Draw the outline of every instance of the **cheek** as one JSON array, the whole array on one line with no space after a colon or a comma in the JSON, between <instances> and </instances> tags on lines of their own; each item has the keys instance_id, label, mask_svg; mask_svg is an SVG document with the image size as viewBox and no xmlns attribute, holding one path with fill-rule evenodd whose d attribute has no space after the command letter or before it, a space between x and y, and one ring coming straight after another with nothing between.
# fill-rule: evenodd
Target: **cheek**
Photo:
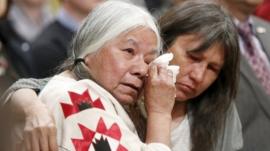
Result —
<instances>
[{"instance_id":1,"label":"cheek","mask_svg":"<svg viewBox=\"0 0 270 151\"><path fill-rule=\"evenodd\" d=\"M205 77L206 79L204 81L203 86L202 84L200 92L202 92L209 88L215 81L217 78L217 76L215 74L211 73L207 73Z\"/></svg>"},{"instance_id":2,"label":"cheek","mask_svg":"<svg viewBox=\"0 0 270 151\"><path fill-rule=\"evenodd\" d=\"M103 71L102 76L103 74L103 81L104 87L105 87L110 91L116 88L119 84L124 76L127 72L127 65L124 64L119 62L114 62L110 61L107 63L103 62L108 66L102 67L104 68L100 71ZM109 64L109 67L108 65Z\"/></svg>"},{"instance_id":3,"label":"cheek","mask_svg":"<svg viewBox=\"0 0 270 151\"><path fill-rule=\"evenodd\" d=\"M193 68L193 64L189 63L185 63L184 61L178 64L180 67L180 71L178 75L177 76L177 80L184 78L188 76L191 76L189 75L191 71L192 71L194 67Z\"/></svg>"}]
</instances>

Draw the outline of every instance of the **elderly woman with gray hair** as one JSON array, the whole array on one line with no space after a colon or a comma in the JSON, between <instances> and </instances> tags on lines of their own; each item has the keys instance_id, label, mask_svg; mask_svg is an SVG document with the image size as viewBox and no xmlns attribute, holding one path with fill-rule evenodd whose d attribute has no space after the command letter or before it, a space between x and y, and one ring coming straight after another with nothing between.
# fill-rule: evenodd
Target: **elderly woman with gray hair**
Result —
<instances>
[{"instance_id":1,"label":"elderly woman with gray hair","mask_svg":"<svg viewBox=\"0 0 270 151\"><path fill-rule=\"evenodd\" d=\"M53 77L46 85L39 94L39 98L43 103L29 98L36 95L33 91L26 89L22 89L15 92L7 105L11 107L9 109L14 111L16 116L15 125L13 133L15 138L12 146L19 147L20 150L57 150L56 145L61 150L75 150L79 151L98 150L115 150L119 151L136 150L169 151L171 118L171 111L174 103L175 89L171 71L162 66L152 65L149 69L149 63L153 61L159 54L162 47L158 29L152 16L142 9L138 7L123 2L107 1L99 6L88 16L75 36L72 45L71 49L73 53L69 59L65 62L62 68L63 72ZM128 109L129 113L126 112L125 108L132 108L140 96L146 74L148 74L149 92L145 97L148 116L145 143L140 140L136 128L138 129L140 117L136 118L136 109ZM46 113L51 114L55 118L45 117ZM17 124L23 122L19 119L24 119L26 118L25 124ZM41 126L35 129L35 125Z\"/></svg>"},{"instance_id":2,"label":"elderly woman with gray hair","mask_svg":"<svg viewBox=\"0 0 270 151\"><path fill-rule=\"evenodd\" d=\"M237 112L232 101L236 93L239 61L239 49L237 41L237 35L232 21L229 15L223 11L221 7L211 2L193 1L187 1L180 6L173 8L160 19L161 32L165 43L165 49L176 57L169 63L181 66L181 71L176 78L175 103L172 111L172 115L167 117L172 118L171 125L171 146L173 151L235 151L240 149L242 145L241 126ZM166 125L162 128L156 125L161 131L149 131L151 123L159 124L159 122L152 121L153 117L152 111L167 114L168 110L159 106L163 103L164 107L171 104L168 102L154 102L168 99L167 101L172 99L172 91L168 86L150 83L157 80L151 78L158 74L153 74L157 68L150 66L148 76L150 80L146 80L145 87L146 106L148 114L146 141L147 143L151 135L158 136L162 131L162 135L167 135L167 129L162 129L169 123L161 123ZM142 122L134 122L139 133L145 129ZM135 121L140 121L140 114L130 114L131 119ZM133 110L137 110L126 106L128 113L140 113ZM42 89L35 85L32 87L28 84L24 85L33 89ZM18 95L13 95L13 98L22 101ZM34 84L43 81L30 81ZM37 97L30 97L31 100ZM97 74L90 74L93 76Z\"/></svg>"}]
</instances>

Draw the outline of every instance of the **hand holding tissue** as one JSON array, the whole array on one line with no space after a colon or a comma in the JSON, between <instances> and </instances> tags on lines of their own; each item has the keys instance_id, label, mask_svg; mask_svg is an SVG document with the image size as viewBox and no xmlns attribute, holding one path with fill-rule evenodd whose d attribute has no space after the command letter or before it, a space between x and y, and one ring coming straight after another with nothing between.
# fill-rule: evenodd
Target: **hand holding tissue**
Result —
<instances>
[{"instance_id":1,"label":"hand holding tissue","mask_svg":"<svg viewBox=\"0 0 270 151\"><path fill-rule=\"evenodd\" d=\"M176 80L176 76L178 75L180 67L176 65L169 65L169 63L173 58L173 54L171 53L168 53L164 54L155 59L151 64L157 64L163 66L172 71L173 75L173 81L175 84Z\"/></svg>"}]
</instances>

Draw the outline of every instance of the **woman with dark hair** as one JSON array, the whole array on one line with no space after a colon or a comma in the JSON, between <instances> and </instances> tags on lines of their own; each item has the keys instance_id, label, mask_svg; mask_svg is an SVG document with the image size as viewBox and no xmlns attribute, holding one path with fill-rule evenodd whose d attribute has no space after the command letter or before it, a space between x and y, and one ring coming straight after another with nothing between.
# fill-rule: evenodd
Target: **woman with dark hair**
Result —
<instances>
[{"instance_id":1,"label":"woman with dark hair","mask_svg":"<svg viewBox=\"0 0 270 151\"><path fill-rule=\"evenodd\" d=\"M172 113L172 120L171 145L173 151L234 151L240 148L242 144L241 131L241 126L234 106L232 100L236 92L238 73L239 51L237 40L237 35L232 21L229 15L223 11L221 7L213 3L187 1L181 5L172 9L161 18L159 22L161 27L161 35L165 43L165 51L173 53L174 57L170 64L180 65L180 73L176 79L176 95L175 104ZM19 88L26 87L37 90L41 89L44 81L34 81L30 82L26 80L19 83L11 88L9 92ZM134 115L140 123L137 129L140 132L145 130L145 124L140 114ZM145 96L149 95L151 88L151 84L146 83ZM21 100L18 96L12 99ZM128 108L127 111L134 110L134 108ZM163 91L157 88L156 91Z\"/></svg>"},{"instance_id":2,"label":"woman with dark hair","mask_svg":"<svg viewBox=\"0 0 270 151\"><path fill-rule=\"evenodd\" d=\"M172 112L173 124L174 129L172 133L172 138L173 150L177 150L184 147L184 144L190 140L190 149L188 143L186 150L199 151L203 150L210 151L214 150L221 151L223 148L217 148L219 138L223 133L227 112L236 93L238 77L239 51L237 39L237 33L230 17L220 6L211 2L194 2L191 1L182 3L180 6L173 8L162 17L159 22L161 29L161 34L164 40L166 50L173 53L175 57L170 64L175 64L180 66L180 73L177 77L176 84L176 100L174 108ZM180 134L177 134L187 120L190 125L190 134L184 133L188 136L184 139ZM227 146L226 151L230 150L234 150L241 147L241 136L238 146ZM179 140L184 140L178 144ZM234 145L234 143L229 142Z\"/></svg>"}]
</instances>

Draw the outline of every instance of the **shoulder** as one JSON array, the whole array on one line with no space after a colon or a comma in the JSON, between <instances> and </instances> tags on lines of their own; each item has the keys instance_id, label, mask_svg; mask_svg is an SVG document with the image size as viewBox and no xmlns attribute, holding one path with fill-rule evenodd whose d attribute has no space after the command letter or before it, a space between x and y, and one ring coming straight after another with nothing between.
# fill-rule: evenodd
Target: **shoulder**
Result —
<instances>
[{"instance_id":1,"label":"shoulder","mask_svg":"<svg viewBox=\"0 0 270 151\"><path fill-rule=\"evenodd\" d=\"M44 31L59 32L64 32L61 34L73 34L73 32L67 28L56 19L56 20L51 23L46 27Z\"/></svg>"},{"instance_id":2,"label":"shoulder","mask_svg":"<svg viewBox=\"0 0 270 151\"><path fill-rule=\"evenodd\" d=\"M235 151L241 149L243 146L243 144L242 127L241 122L238 113L237 109L234 102L230 105L230 106L227 111L226 118L225 120L223 133L219 136L218 142L216 148L216 150L221 151L226 151L230 150L231 151Z\"/></svg>"},{"instance_id":3,"label":"shoulder","mask_svg":"<svg viewBox=\"0 0 270 151\"><path fill-rule=\"evenodd\" d=\"M57 75L52 78L44 88L41 93L40 96L45 98L44 99L45 103L49 103L50 105L51 99L54 99L61 104L62 103L68 102L72 104L77 105L78 109L82 108L82 110L94 108L99 109L105 110L111 112L109 111L114 111L111 101L115 101L114 99L109 93L94 82L93 81L88 79L82 80L77 81L71 78L59 75Z\"/></svg>"}]
</instances>

